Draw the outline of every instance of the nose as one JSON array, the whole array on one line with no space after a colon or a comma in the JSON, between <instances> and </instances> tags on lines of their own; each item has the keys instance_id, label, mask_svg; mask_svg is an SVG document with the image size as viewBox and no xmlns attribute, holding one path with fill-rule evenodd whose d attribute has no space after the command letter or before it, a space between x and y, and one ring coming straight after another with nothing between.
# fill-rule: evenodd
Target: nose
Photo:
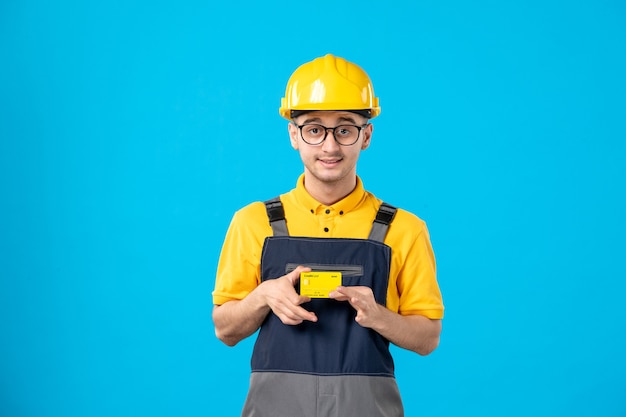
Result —
<instances>
[{"instance_id":1,"label":"nose","mask_svg":"<svg viewBox=\"0 0 626 417\"><path fill-rule=\"evenodd\" d=\"M334 150L340 146L336 140L334 134L334 128L324 128L326 129L325 136L326 134L325 139L322 143L322 149L325 151L329 151Z\"/></svg>"}]
</instances>

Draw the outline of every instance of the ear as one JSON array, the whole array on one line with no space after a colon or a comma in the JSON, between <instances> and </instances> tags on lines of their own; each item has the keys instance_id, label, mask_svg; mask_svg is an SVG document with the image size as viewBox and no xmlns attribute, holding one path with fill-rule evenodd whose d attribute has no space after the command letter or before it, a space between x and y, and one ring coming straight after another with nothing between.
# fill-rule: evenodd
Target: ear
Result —
<instances>
[{"instance_id":1,"label":"ear","mask_svg":"<svg viewBox=\"0 0 626 417\"><path fill-rule=\"evenodd\" d=\"M362 135L363 133L363 140L361 146L361 150L365 150L366 149L370 146L371 142L371 138L373 133L373 126L370 122L363 130Z\"/></svg>"},{"instance_id":2,"label":"ear","mask_svg":"<svg viewBox=\"0 0 626 417\"><path fill-rule=\"evenodd\" d=\"M298 132L298 128L296 127L294 123L290 122L288 125L288 129L291 145L295 150L299 150Z\"/></svg>"}]
</instances>

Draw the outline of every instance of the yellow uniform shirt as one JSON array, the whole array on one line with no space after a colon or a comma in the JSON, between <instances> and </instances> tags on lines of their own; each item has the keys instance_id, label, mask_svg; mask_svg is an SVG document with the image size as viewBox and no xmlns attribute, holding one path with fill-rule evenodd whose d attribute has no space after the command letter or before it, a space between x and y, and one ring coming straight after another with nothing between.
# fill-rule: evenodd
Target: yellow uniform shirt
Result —
<instances>
[{"instance_id":1,"label":"yellow uniform shirt","mask_svg":"<svg viewBox=\"0 0 626 417\"><path fill-rule=\"evenodd\" d=\"M436 265L426 225L420 218L400 208L390 226L384 243L392 248L392 257L386 305L388 309L403 315L419 314L432 319L442 319L444 310L441 293L436 278ZM354 191L342 200L330 206L322 205L310 196L304 187L304 174L298 180L296 188L281 196L289 234L294 236L367 239L374 219L382 201L364 189L359 177ZM265 238L273 235L264 203L256 202L241 209L234 214L224 242L219 262L213 300L214 304L220 305L228 301L242 299L261 283L260 272L261 252Z\"/></svg>"}]
</instances>

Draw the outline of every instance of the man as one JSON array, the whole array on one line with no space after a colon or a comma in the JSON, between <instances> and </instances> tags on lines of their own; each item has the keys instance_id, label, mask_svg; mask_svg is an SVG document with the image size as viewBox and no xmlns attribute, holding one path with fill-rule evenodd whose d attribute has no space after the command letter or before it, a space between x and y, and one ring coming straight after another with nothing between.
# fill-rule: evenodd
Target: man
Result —
<instances>
[{"instance_id":1,"label":"man","mask_svg":"<svg viewBox=\"0 0 626 417\"><path fill-rule=\"evenodd\" d=\"M265 203L252 203L235 213L222 249L213 296L214 304L213 319L217 337L230 347L259 330L253 354L250 387L242 415L277 417L350 416L403 416L403 407L394 376L394 366L389 350L389 342L422 355L430 354L438 345L443 314L442 297L435 277L435 261L425 223L413 214L386 204L364 189L355 169L359 156L371 143L373 127L369 120L381 112L368 75L357 65L332 55L327 55L300 66L291 76L279 112L290 121L288 129L291 146L300 153L304 168L295 189Z\"/></svg>"}]
</instances>

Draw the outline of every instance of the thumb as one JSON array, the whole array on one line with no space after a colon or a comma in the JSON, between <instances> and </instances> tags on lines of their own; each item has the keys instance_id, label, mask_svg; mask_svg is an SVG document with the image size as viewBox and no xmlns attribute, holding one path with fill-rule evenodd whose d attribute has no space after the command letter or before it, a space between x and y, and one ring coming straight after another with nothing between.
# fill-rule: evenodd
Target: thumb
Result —
<instances>
[{"instance_id":1,"label":"thumb","mask_svg":"<svg viewBox=\"0 0 626 417\"><path fill-rule=\"evenodd\" d=\"M298 281L302 272L310 272L312 268L305 267L301 265L297 267L292 271L288 274L286 276L290 281L292 285L296 286L295 285Z\"/></svg>"}]
</instances>

